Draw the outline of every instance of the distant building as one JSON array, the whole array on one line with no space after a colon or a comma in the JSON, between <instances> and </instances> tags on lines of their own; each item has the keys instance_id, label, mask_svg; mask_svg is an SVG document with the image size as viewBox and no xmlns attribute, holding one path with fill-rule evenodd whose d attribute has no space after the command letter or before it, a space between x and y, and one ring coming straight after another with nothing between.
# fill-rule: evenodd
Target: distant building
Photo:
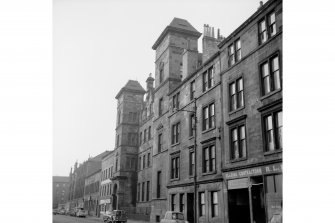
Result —
<instances>
[{"instance_id":1,"label":"distant building","mask_svg":"<svg viewBox=\"0 0 335 223\"><path fill-rule=\"evenodd\" d=\"M69 209L72 209L76 207L84 207L84 203L85 201L84 197L85 183L86 177L87 177L101 169L101 163L102 157L109 153L110 153L110 151L106 151L92 158L90 158L82 163L78 165L79 164L76 162L72 171L72 167L69 176L69 186L68 205Z\"/></svg>"},{"instance_id":2,"label":"distant building","mask_svg":"<svg viewBox=\"0 0 335 223\"><path fill-rule=\"evenodd\" d=\"M64 206L67 200L69 184L69 177L65 176L53 176L53 209L55 209L59 207L60 206Z\"/></svg>"},{"instance_id":3,"label":"distant building","mask_svg":"<svg viewBox=\"0 0 335 223\"><path fill-rule=\"evenodd\" d=\"M99 214L99 193L101 174L101 168L98 169L98 170L90 175L87 176L85 180L84 199L84 209L88 211L88 215L94 216L98 216Z\"/></svg>"}]
</instances>

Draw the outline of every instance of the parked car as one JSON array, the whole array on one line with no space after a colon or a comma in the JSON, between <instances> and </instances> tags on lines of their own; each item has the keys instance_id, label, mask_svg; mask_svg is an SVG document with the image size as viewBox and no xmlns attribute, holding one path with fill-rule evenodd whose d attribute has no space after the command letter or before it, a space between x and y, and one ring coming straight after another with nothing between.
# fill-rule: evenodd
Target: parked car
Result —
<instances>
[{"instance_id":1,"label":"parked car","mask_svg":"<svg viewBox=\"0 0 335 223\"><path fill-rule=\"evenodd\" d=\"M72 216L76 216L76 211L73 209L72 208L69 212L69 215Z\"/></svg>"},{"instance_id":2,"label":"parked car","mask_svg":"<svg viewBox=\"0 0 335 223\"><path fill-rule=\"evenodd\" d=\"M79 208L78 210L77 208L76 216L79 217L86 217L86 215L87 215L85 210L83 208Z\"/></svg>"},{"instance_id":3,"label":"parked car","mask_svg":"<svg viewBox=\"0 0 335 223\"><path fill-rule=\"evenodd\" d=\"M123 210L113 210L111 213L111 217L105 222L110 223L126 223L127 221L127 216L125 211Z\"/></svg>"},{"instance_id":4,"label":"parked car","mask_svg":"<svg viewBox=\"0 0 335 223\"><path fill-rule=\"evenodd\" d=\"M100 212L100 213L102 216L103 222L107 222L111 217L111 212L109 211L105 211L107 212Z\"/></svg>"},{"instance_id":5,"label":"parked car","mask_svg":"<svg viewBox=\"0 0 335 223\"><path fill-rule=\"evenodd\" d=\"M53 209L52 214L53 212L53 216L54 215L58 214L58 210L57 209Z\"/></svg>"},{"instance_id":6,"label":"parked car","mask_svg":"<svg viewBox=\"0 0 335 223\"><path fill-rule=\"evenodd\" d=\"M65 209L62 209L58 211L58 214L63 215L65 215Z\"/></svg>"},{"instance_id":7,"label":"parked car","mask_svg":"<svg viewBox=\"0 0 335 223\"><path fill-rule=\"evenodd\" d=\"M165 214L164 218L159 222L162 223L188 223L188 221L184 220L185 218L184 219L184 214L180 212L171 211L167 211Z\"/></svg>"}]
</instances>

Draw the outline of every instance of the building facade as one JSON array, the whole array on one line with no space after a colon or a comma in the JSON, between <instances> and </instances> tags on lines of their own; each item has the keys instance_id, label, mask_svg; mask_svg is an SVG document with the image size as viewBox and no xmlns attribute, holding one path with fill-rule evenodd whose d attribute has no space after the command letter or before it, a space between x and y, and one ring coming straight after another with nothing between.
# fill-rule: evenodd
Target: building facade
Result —
<instances>
[{"instance_id":1,"label":"building facade","mask_svg":"<svg viewBox=\"0 0 335 223\"><path fill-rule=\"evenodd\" d=\"M221 69L223 125L223 135L224 147L222 173L225 182L224 187L224 196L225 200L224 211L225 221L232 223L237 222L278 222L281 217L282 209L282 109L282 1L269 1L262 6L245 22L223 41L219 45L220 51Z\"/></svg>"},{"instance_id":2,"label":"building facade","mask_svg":"<svg viewBox=\"0 0 335 223\"><path fill-rule=\"evenodd\" d=\"M101 174L101 168L100 168L95 172L94 172L90 175L87 176L85 180L84 199L84 209L88 211L87 212L89 216L99 216L99 197L100 199L99 193Z\"/></svg>"},{"instance_id":3,"label":"building facade","mask_svg":"<svg viewBox=\"0 0 335 223\"><path fill-rule=\"evenodd\" d=\"M62 208L66 203L68 194L69 182L69 177L63 176L53 176L53 209L57 209L58 208L61 206Z\"/></svg>"}]
</instances>

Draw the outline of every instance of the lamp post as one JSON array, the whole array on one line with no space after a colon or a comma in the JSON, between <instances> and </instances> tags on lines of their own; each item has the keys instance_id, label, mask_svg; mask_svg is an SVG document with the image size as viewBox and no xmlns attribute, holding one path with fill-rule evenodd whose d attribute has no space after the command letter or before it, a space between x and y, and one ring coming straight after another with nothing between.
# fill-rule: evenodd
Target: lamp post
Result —
<instances>
[{"instance_id":1,"label":"lamp post","mask_svg":"<svg viewBox=\"0 0 335 223\"><path fill-rule=\"evenodd\" d=\"M197 184L196 186L197 180L197 140L196 142L197 136L197 107L196 102L197 98L194 98L194 109L193 111L180 109L177 109L177 111L184 111L189 112L194 114L194 183L193 181L194 187L194 223L198 222L197 221Z\"/></svg>"}]
</instances>

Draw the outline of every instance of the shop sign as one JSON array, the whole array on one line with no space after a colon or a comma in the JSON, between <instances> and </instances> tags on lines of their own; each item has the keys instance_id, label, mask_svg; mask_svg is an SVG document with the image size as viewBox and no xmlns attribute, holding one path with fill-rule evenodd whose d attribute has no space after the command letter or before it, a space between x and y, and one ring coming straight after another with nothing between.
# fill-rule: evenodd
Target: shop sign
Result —
<instances>
[{"instance_id":1,"label":"shop sign","mask_svg":"<svg viewBox=\"0 0 335 223\"><path fill-rule=\"evenodd\" d=\"M99 204L101 204L99 205L103 204L111 203L111 200L109 199L103 199L105 200L100 200Z\"/></svg>"},{"instance_id":2,"label":"shop sign","mask_svg":"<svg viewBox=\"0 0 335 223\"><path fill-rule=\"evenodd\" d=\"M272 164L274 165L270 165L259 167L241 170L225 173L224 175L226 179L230 179L237 178L253 176L266 174L282 172L282 164Z\"/></svg>"},{"instance_id":3,"label":"shop sign","mask_svg":"<svg viewBox=\"0 0 335 223\"><path fill-rule=\"evenodd\" d=\"M239 178L241 179L229 180L228 183L228 189L235 189L248 188L249 182L248 178Z\"/></svg>"}]
</instances>

